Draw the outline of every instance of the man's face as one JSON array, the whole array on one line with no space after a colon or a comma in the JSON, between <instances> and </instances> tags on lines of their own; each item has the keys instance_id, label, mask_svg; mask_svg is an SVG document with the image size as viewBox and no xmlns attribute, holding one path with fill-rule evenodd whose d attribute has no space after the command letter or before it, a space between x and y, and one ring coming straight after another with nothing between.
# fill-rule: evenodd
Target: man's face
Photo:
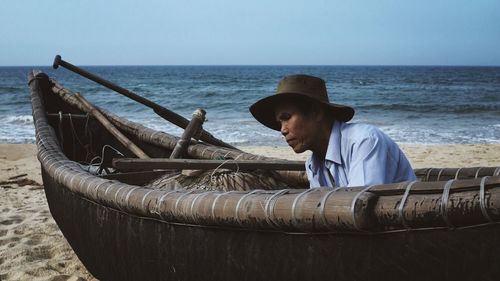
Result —
<instances>
[{"instance_id":1,"label":"man's face","mask_svg":"<svg viewBox=\"0 0 500 281\"><path fill-rule=\"evenodd\" d=\"M305 151L313 149L314 142L317 137L316 135L318 127L318 123L315 119L315 113L306 114L302 112L298 106L292 103L284 103L277 106L275 113L276 120L281 124L281 132L290 147L297 153L301 153Z\"/></svg>"}]
</instances>

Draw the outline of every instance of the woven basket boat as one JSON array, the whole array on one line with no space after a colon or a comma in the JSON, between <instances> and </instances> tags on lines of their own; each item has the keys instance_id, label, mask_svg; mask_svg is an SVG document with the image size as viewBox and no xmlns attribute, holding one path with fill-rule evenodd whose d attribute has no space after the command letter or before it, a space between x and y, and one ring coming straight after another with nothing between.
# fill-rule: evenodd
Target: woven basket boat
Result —
<instances>
[{"instance_id":1,"label":"woven basket boat","mask_svg":"<svg viewBox=\"0 0 500 281\"><path fill-rule=\"evenodd\" d=\"M243 191L225 191L175 188L152 188L147 184L170 171L159 169L135 171L115 169L108 173L97 173L86 163L100 155L104 164L106 147L114 148L130 158L132 154L98 122L92 118L72 92L40 72L34 71L28 74L38 149L38 158L41 163L44 186L51 213L69 243L88 270L97 278L103 280L393 280L499 280L500 274L500 168L494 167L431 169L416 169L418 181L365 187L308 189L303 171L276 171L281 180L287 184L287 189L271 190L255 186ZM109 121L147 154L156 158L166 158L171 154L179 138L163 132L155 131L100 109ZM247 161L287 162L193 141L187 149L186 159L219 159Z\"/></svg>"}]
</instances>

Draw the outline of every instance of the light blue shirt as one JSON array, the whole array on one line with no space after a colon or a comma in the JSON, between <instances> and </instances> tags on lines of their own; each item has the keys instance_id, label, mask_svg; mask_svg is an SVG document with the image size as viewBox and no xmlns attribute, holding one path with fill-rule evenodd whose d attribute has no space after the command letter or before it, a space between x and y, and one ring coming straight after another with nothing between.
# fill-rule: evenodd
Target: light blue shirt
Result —
<instances>
[{"instance_id":1,"label":"light blue shirt","mask_svg":"<svg viewBox=\"0 0 500 281\"><path fill-rule=\"evenodd\" d=\"M395 142L379 129L371 125L359 123L346 123L339 121L335 121L333 125L326 154L324 159L320 159L313 153L310 158L306 161L306 171L311 187L329 186L334 187L366 186L371 185L393 183L416 180L416 177L408 160Z\"/></svg>"}]
</instances>

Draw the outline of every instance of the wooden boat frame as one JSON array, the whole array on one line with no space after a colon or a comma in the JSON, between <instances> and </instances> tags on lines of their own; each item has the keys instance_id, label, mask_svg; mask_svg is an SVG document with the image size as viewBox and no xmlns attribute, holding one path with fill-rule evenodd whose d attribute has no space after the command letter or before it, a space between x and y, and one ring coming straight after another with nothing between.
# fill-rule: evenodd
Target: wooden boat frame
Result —
<instances>
[{"instance_id":1,"label":"wooden boat frame","mask_svg":"<svg viewBox=\"0 0 500 281\"><path fill-rule=\"evenodd\" d=\"M131 179L120 181L91 174L65 155L74 148L67 147L46 113L55 108L68 110L59 114L85 114L84 109L69 91L43 73L31 72L29 78L38 151L46 195L51 213L66 238L87 269L97 278L104 280L331 280L419 280L432 278L438 280L492 280L500 277L500 268L495 264L500 256L500 168L494 167L454 169L422 169L415 171L421 181L364 187L346 188L289 189L274 191L256 189L248 192L228 192L148 189L134 183ZM178 138L142 126L101 110L110 121L151 155L167 158ZM264 160L268 158L200 143L192 143L187 152L191 158L216 159ZM303 188L303 174L293 171L284 173L283 177Z\"/></svg>"}]
</instances>

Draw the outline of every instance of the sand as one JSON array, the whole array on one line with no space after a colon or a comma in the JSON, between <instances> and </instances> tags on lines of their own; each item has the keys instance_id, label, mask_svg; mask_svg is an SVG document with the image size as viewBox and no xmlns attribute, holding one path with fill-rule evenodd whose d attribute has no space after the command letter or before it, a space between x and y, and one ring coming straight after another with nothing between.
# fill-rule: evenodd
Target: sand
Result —
<instances>
[{"instance_id":1,"label":"sand","mask_svg":"<svg viewBox=\"0 0 500 281\"><path fill-rule=\"evenodd\" d=\"M52 218L49 211L42 186L39 163L36 158L36 149L35 145L0 144L0 280L96 280L89 274L73 252ZM485 166L500 166L500 144L490 145L425 145L401 144L414 168L431 167L462 167ZM290 148L282 147L243 147L244 150L253 153L295 160L304 160L308 157L308 153L296 155Z\"/></svg>"},{"instance_id":2,"label":"sand","mask_svg":"<svg viewBox=\"0 0 500 281\"><path fill-rule=\"evenodd\" d=\"M51 216L45 198L40 171L40 165L36 157L36 147L32 145L0 144L0 151L0 280L96 280L87 272L66 241Z\"/></svg>"}]
</instances>

